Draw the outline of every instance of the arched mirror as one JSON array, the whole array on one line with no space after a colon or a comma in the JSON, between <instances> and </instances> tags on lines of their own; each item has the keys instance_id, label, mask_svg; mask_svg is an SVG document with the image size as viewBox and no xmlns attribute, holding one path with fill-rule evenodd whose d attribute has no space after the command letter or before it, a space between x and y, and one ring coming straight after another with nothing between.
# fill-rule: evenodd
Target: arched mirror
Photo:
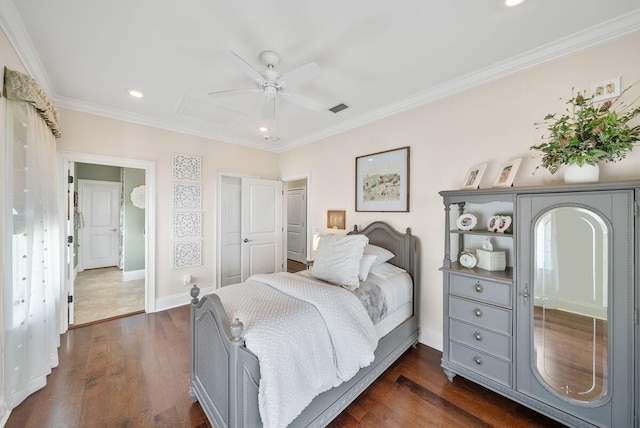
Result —
<instances>
[{"instance_id":1,"label":"arched mirror","mask_svg":"<svg viewBox=\"0 0 640 428\"><path fill-rule=\"evenodd\" d=\"M595 402L607 395L608 383L608 319L609 237L608 225L598 213L581 207L564 206L551 209L538 218L534 226L533 315L533 345L534 349L533 368L545 387L566 401Z\"/></svg>"}]
</instances>

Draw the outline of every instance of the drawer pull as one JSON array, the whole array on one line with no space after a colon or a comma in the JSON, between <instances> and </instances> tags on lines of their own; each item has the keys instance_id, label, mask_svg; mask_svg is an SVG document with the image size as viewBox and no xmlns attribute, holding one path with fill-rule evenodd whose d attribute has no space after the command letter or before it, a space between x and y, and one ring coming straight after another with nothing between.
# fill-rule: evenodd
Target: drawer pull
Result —
<instances>
[{"instance_id":1,"label":"drawer pull","mask_svg":"<svg viewBox=\"0 0 640 428\"><path fill-rule=\"evenodd\" d=\"M477 341L482 341L482 336L480 332L475 332L473 335L474 339Z\"/></svg>"},{"instance_id":2,"label":"drawer pull","mask_svg":"<svg viewBox=\"0 0 640 428\"><path fill-rule=\"evenodd\" d=\"M483 288L479 281L477 282L474 287L474 288L477 293L481 293L483 292Z\"/></svg>"},{"instance_id":3,"label":"drawer pull","mask_svg":"<svg viewBox=\"0 0 640 428\"><path fill-rule=\"evenodd\" d=\"M482 365L483 363L483 361L481 357L479 356L475 356L473 359L474 363L478 365Z\"/></svg>"},{"instance_id":4,"label":"drawer pull","mask_svg":"<svg viewBox=\"0 0 640 428\"><path fill-rule=\"evenodd\" d=\"M476 308L473 312L475 316L479 318L482 317L483 314L481 310L482 309Z\"/></svg>"}]
</instances>

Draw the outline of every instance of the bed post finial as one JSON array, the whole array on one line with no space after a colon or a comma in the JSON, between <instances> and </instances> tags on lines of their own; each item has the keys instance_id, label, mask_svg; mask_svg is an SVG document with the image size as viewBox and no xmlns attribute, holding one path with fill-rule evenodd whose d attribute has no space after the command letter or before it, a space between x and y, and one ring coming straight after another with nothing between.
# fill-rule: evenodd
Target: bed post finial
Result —
<instances>
[{"instance_id":1,"label":"bed post finial","mask_svg":"<svg viewBox=\"0 0 640 428\"><path fill-rule=\"evenodd\" d=\"M355 224L353 230L353 232L357 233L358 231L358 226L359 225Z\"/></svg>"},{"instance_id":2,"label":"bed post finial","mask_svg":"<svg viewBox=\"0 0 640 428\"><path fill-rule=\"evenodd\" d=\"M411 235L411 228L409 227L406 228L406 233L407 235Z\"/></svg>"},{"instance_id":3,"label":"bed post finial","mask_svg":"<svg viewBox=\"0 0 640 428\"><path fill-rule=\"evenodd\" d=\"M197 284L193 284L193 286L190 291L190 294L192 298L191 303L193 305L197 305L199 302L198 296L200 292L200 290Z\"/></svg>"},{"instance_id":4,"label":"bed post finial","mask_svg":"<svg viewBox=\"0 0 640 428\"><path fill-rule=\"evenodd\" d=\"M234 322L230 324L230 330L232 337L233 335L232 343L237 346L241 346L244 345L244 339L242 338L242 334L244 330L244 324L238 319L240 318L235 318Z\"/></svg>"}]
</instances>

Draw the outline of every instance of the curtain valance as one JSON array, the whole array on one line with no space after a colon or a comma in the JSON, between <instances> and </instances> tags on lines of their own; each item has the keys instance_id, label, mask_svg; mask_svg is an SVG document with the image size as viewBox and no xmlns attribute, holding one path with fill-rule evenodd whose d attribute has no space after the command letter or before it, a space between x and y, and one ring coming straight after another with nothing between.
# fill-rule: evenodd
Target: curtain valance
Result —
<instances>
[{"instance_id":1,"label":"curtain valance","mask_svg":"<svg viewBox=\"0 0 640 428\"><path fill-rule=\"evenodd\" d=\"M5 67L3 91L6 98L12 100L24 101L34 106L53 134L56 138L60 138L61 134L58 123L58 112L48 99L45 93L36 80L25 74L20 72L11 70Z\"/></svg>"}]
</instances>

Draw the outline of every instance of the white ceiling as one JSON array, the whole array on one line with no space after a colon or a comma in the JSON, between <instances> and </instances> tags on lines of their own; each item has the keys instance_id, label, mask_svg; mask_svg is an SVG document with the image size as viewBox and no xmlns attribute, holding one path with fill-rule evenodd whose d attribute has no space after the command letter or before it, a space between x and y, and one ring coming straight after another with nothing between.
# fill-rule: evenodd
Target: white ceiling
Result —
<instances>
[{"instance_id":1,"label":"white ceiling","mask_svg":"<svg viewBox=\"0 0 640 428\"><path fill-rule=\"evenodd\" d=\"M97 1L63 0L0 0L0 25L31 73L37 79L58 106L279 152L349 129L451 94L522 69L636 31L640 31L640 0L530 0L511 10L499 6L498 0L233 0L127 0ZM330 107L343 102L351 107L339 113L310 111L279 99L276 106L277 122L268 133L281 141L264 141L260 131L262 94L212 99L207 92L236 88L252 88L252 82L230 58L228 51L234 51L257 69L263 69L257 56L266 49L281 54L280 74L314 61L323 72L319 78L289 90L317 100ZM140 89L147 97L135 100L126 93L126 88Z\"/></svg>"}]
</instances>

